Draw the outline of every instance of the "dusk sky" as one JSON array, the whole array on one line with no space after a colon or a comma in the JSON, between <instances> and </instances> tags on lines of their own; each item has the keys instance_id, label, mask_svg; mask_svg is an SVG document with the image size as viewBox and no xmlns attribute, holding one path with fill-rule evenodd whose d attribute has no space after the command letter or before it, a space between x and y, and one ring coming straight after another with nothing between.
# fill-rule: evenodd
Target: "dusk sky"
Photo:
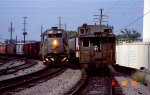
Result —
<instances>
[{"instance_id":1,"label":"dusk sky","mask_svg":"<svg viewBox=\"0 0 150 95\"><path fill-rule=\"evenodd\" d=\"M12 22L15 29L13 33L14 40L17 34L18 40L23 40L23 34L22 36L23 30L23 17L27 17L26 21L27 23L26 27L28 32L27 39L30 40L40 40L40 29L43 24L43 30L49 29L50 28L54 26L58 26L58 17L62 17L62 24L67 24L67 30L77 30L78 26L80 26L84 23L90 24L94 24L95 22L93 21L94 15L100 14L99 8L103 8L104 10L104 15L105 15L109 16L109 20L108 24L113 25L115 34L120 33L120 29L126 28L130 29L134 29L142 33L143 17L139 20L132 24L130 24L143 15L143 0L1 0L0 5L0 41L4 42L3 41L10 38L10 32L8 32L8 28L10 27L10 23ZM64 25L61 26L64 27Z\"/></svg>"}]
</instances>

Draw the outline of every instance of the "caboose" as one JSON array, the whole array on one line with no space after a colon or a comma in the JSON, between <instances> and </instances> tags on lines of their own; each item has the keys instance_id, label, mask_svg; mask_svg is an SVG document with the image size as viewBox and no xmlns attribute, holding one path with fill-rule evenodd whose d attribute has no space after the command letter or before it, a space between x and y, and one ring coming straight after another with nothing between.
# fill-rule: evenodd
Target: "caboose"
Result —
<instances>
[{"instance_id":1,"label":"caboose","mask_svg":"<svg viewBox=\"0 0 150 95\"><path fill-rule=\"evenodd\" d=\"M114 34L113 33L113 28L112 26L104 25L91 25L83 24L82 26L78 28L79 46L79 56L80 54L79 61L80 63L83 71L86 72L90 69L96 69L103 68L109 65L115 64L115 46L116 38Z\"/></svg>"},{"instance_id":2,"label":"caboose","mask_svg":"<svg viewBox=\"0 0 150 95\"><path fill-rule=\"evenodd\" d=\"M43 60L43 64L49 66L61 66L68 63L68 45L67 34L63 29L59 29L56 27L52 27L51 29L47 29L41 36L42 36L42 39L40 47L40 53L41 57Z\"/></svg>"}]
</instances>

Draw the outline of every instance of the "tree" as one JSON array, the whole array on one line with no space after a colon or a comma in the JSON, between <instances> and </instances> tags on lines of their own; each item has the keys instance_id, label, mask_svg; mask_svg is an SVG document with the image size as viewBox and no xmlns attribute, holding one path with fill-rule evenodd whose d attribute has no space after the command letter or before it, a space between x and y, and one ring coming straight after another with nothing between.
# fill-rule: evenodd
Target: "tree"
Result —
<instances>
[{"instance_id":1,"label":"tree","mask_svg":"<svg viewBox=\"0 0 150 95\"><path fill-rule=\"evenodd\" d=\"M78 32L74 31L67 31L68 37L70 39L78 36Z\"/></svg>"},{"instance_id":2,"label":"tree","mask_svg":"<svg viewBox=\"0 0 150 95\"><path fill-rule=\"evenodd\" d=\"M135 30L133 29L129 30L131 29L123 29L125 30L121 30L121 34L118 34L117 36L117 40L124 40L126 42L134 42L138 40L139 38L140 36L141 38L141 34Z\"/></svg>"}]
</instances>

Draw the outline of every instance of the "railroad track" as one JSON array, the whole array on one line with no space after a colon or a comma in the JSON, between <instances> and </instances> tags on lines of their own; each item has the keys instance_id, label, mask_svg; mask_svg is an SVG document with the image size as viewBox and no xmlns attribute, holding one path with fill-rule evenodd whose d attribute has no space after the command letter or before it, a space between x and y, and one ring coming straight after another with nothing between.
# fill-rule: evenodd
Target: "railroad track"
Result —
<instances>
[{"instance_id":1,"label":"railroad track","mask_svg":"<svg viewBox=\"0 0 150 95\"><path fill-rule=\"evenodd\" d=\"M27 60L27 58L16 57L8 56L7 56L0 56L0 66L4 65L6 63L13 61L19 61L22 60L20 61Z\"/></svg>"},{"instance_id":2,"label":"railroad track","mask_svg":"<svg viewBox=\"0 0 150 95\"><path fill-rule=\"evenodd\" d=\"M6 63L7 62L11 61L12 59L9 57L4 56L0 56L0 66Z\"/></svg>"},{"instance_id":3,"label":"railroad track","mask_svg":"<svg viewBox=\"0 0 150 95\"><path fill-rule=\"evenodd\" d=\"M16 66L12 66L10 65L15 64L15 62L9 63L11 64L6 67L2 69L0 69L0 76L14 73L20 70L22 70L33 66L37 64L35 63L37 62L33 61L29 63L24 62L26 63L24 63Z\"/></svg>"},{"instance_id":4,"label":"railroad track","mask_svg":"<svg viewBox=\"0 0 150 95\"><path fill-rule=\"evenodd\" d=\"M82 88L78 94L81 95L113 95L112 92L111 78L110 77L96 76L90 76L87 80L87 82L85 86L85 87Z\"/></svg>"},{"instance_id":5,"label":"railroad track","mask_svg":"<svg viewBox=\"0 0 150 95\"><path fill-rule=\"evenodd\" d=\"M20 90L25 88L28 87L36 85L38 83L40 83L50 79L57 76L58 75L62 73L67 69L65 68L56 68L58 69L54 68L56 69L52 68L54 69L50 68L45 68L47 69L44 69L38 72L33 73L19 77L7 80L1 81L0 82L0 94L8 93L11 92Z\"/></svg>"},{"instance_id":6,"label":"railroad track","mask_svg":"<svg viewBox=\"0 0 150 95\"><path fill-rule=\"evenodd\" d=\"M72 95L123 95L122 90L118 83L117 82L113 77L111 74L112 73L107 73L104 75L96 74L87 76L83 76L81 80L71 89L65 94L69 95L67 94ZM113 84L114 82L115 84L115 85Z\"/></svg>"}]
</instances>

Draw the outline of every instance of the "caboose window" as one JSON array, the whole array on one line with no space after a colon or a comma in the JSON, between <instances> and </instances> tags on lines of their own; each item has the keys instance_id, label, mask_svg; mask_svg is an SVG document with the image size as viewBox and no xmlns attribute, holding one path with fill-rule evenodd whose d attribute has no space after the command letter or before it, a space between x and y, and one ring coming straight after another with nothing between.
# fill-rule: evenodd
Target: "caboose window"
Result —
<instances>
[{"instance_id":1,"label":"caboose window","mask_svg":"<svg viewBox=\"0 0 150 95\"><path fill-rule=\"evenodd\" d=\"M80 33L83 34L84 34L84 29L80 29Z\"/></svg>"},{"instance_id":2,"label":"caboose window","mask_svg":"<svg viewBox=\"0 0 150 95\"><path fill-rule=\"evenodd\" d=\"M110 29L104 29L104 32L109 32L109 33L113 31Z\"/></svg>"},{"instance_id":3,"label":"caboose window","mask_svg":"<svg viewBox=\"0 0 150 95\"><path fill-rule=\"evenodd\" d=\"M83 47L89 47L90 43L89 40L83 40Z\"/></svg>"}]
</instances>

